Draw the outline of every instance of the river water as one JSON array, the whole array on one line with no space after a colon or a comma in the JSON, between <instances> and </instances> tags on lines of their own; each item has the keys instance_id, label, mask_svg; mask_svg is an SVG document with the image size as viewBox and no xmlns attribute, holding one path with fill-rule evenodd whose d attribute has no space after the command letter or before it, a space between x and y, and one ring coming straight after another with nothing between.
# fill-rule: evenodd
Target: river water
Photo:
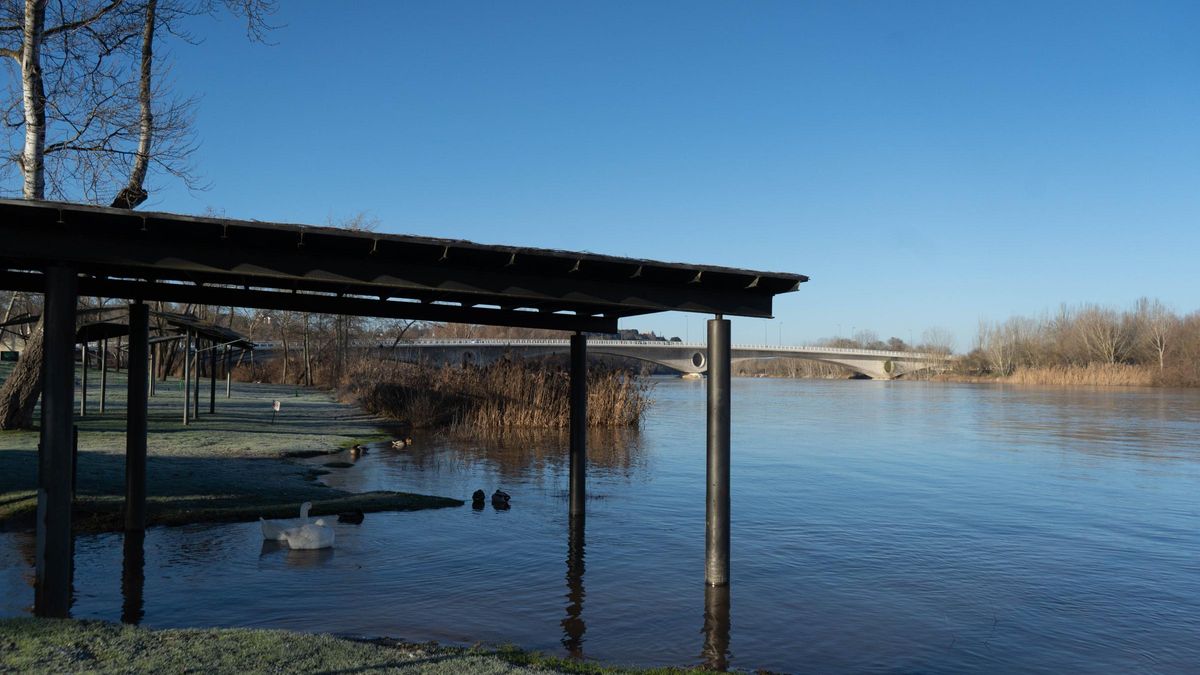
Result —
<instances>
[{"instance_id":1,"label":"river water","mask_svg":"<svg viewBox=\"0 0 1200 675\"><path fill-rule=\"evenodd\" d=\"M704 382L655 379L654 404L640 432L595 433L590 440L589 512L582 530L567 523L565 438L525 435L485 442L422 436L406 450L379 449L325 478L329 484L356 490L391 489L468 498L473 490L502 488L513 496L511 510L460 508L368 516L362 526L339 524L333 551L293 552L262 544L256 524L154 528L125 556L122 534L80 537L76 549L76 617L137 620L147 626L257 626L460 643L505 643L619 664L695 664L801 672L1195 672L1200 666L1200 391L1028 388L900 382L734 379L733 388L732 585L727 595L704 587ZM2 534L3 614L22 614L31 602L31 543L26 535Z\"/></svg>"}]
</instances>

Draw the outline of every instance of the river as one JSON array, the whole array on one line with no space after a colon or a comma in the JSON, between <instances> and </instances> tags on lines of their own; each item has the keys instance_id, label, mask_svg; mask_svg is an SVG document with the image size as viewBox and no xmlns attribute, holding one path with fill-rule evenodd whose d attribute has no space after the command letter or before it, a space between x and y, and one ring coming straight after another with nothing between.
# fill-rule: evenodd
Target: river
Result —
<instances>
[{"instance_id":1,"label":"river","mask_svg":"<svg viewBox=\"0 0 1200 675\"><path fill-rule=\"evenodd\" d=\"M735 379L733 384L732 585L727 595L705 591L704 575L704 382L664 378L654 380L654 405L640 431L594 433L590 439L589 512L583 531L567 526L565 437L521 434L487 442L424 436L406 450L378 449L324 478L329 484L356 490L391 489L460 497L501 487L512 495L511 510L463 508L368 516L362 525L339 524L335 550L295 553L262 543L256 524L152 528L145 536L144 559L124 559L120 533L80 537L76 545L76 617L137 620L149 626L255 626L460 643L504 643L620 664L710 665L798 672L1186 672L1200 662L1200 391L1041 388L902 382ZM31 602L28 535L0 534L2 614L20 614Z\"/></svg>"}]
</instances>

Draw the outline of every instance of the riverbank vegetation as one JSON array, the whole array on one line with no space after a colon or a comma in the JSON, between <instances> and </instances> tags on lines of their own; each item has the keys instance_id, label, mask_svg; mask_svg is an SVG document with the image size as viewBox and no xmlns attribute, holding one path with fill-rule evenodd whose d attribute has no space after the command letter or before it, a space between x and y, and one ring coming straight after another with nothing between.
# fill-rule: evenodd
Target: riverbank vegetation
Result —
<instances>
[{"instance_id":1,"label":"riverbank vegetation","mask_svg":"<svg viewBox=\"0 0 1200 675\"><path fill-rule=\"evenodd\" d=\"M958 375L1022 384L1150 385L1177 387L1200 387L1200 312L1179 316L1157 300L1142 299L1124 311L1097 305L1061 306L1056 311L1035 317L1016 316L1001 322L981 321L974 348L960 361Z\"/></svg>"},{"instance_id":2,"label":"riverbank vegetation","mask_svg":"<svg viewBox=\"0 0 1200 675\"><path fill-rule=\"evenodd\" d=\"M647 675L688 672L677 668L635 669L601 666L592 662L570 660L507 647L497 649L453 647L386 640L352 640L326 635L262 629L176 629L156 630L107 622L24 618L0 620L0 671L30 673L91 672L104 673L158 673L167 672L244 673L248 672L345 673L355 672L428 674L569 673L617 674L636 673Z\"/></svg>"},{"instance_id":3,"label":"riverbank vegetation","mask_svg":"<svg viewBox=\"0 0 1200 675\"><path fill-rule=\"evenodd\" d=\"M487 365L436 365L424 363L402 363L364 358L356 363L339 389L343 398L357 403L370 413L409 423L414 427L489 430L516 428L563 429L569 426L569 372L551 360L503 359ZM647 385L628 370L592 365L588 370L587 426L592 427L632 427L638 425L650 402Z\"/></svg>"}]
</instances>

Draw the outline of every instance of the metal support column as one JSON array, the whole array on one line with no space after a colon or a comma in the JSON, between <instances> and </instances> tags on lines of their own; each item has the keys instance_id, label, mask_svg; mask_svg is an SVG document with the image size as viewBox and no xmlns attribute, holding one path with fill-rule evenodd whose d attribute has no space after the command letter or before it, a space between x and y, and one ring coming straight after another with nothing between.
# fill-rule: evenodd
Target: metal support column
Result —
<instances>
[{"instance_id":1,"label":"metal support column","mask_svg":"<svg viewBox=\"0 0 1200 675\"><path fill-rule=\"evenodd\" d=\"M200 358L201 348L201 341L198 333L195 338L195 348L192 367L193 377L193 396L192 401L193 405L192 418L198 421L199 417L200 403L200 380L201 374L200 370L201 362Z\"/></svg>"},{"instance_id":2,"label":"metal support column","mask_svg":"<svg viewBox=\"0 0 1200 675\"><path fill-rule=\"evenodd\" d=\"M129 305L129 345L126 443L124 525L126 532L145 530L146 494L147 416L149 382L148 373L149 307L139 302Z\"/></svg>"},{"instance_id":3,"label":"metal support column","mask_svg":"<svg viewBox=\"0 0 1200 675\"><path fill-rule=\"evenodd\" d=\"M51 265L45 271L46 287L44 306L43 389L41 413L41 435L39 448L36 535L35 612L37 616L64 618L68 616L71 597L72 573L71 490L74 434L73 426L74 364L77 282L75 269Z\"/></svg>"},{"instance_id":4,"label":"metal support column","mask_svg":"<svg viewBox=\"0 0 1200 675\"><path fill-rule=\"evenodd\" d=\"M79 412L80 417L85 417L87 413L88 375L88 343L85 342L80 345L82 373L81 374L81 394Z\"/></svg>"},{"instance_id":5,"label":"metal support column","mask_svg":"<svg viewBox=\"0 0 1200 675\"><path fill-rule=\"evenodd\" d=\"M149 390L149 395L152 396L156 395L156 385L158 369L158 363L159 345L155 344L151 350L150 355L150 367Z\"/></svg>"},{"instance_id":6,"label":"metal support column","mask_svg":"<svg viewBox=\"0 0 1200 675\"><path fill-rule=\"evenodd\" d=\"M730 587L726 586L705 586L705 606L703 630L704 640L702 656L706 668L714 671L723 672L728 669L730 636Z\"/></svg>"},{"instance_id":7,"label":"metal support column","mask_svg":"<svg viewBox=\"0 0 1200 675\"><path fill-rule=\"evenodd\" d=\"M188 425L191 404L190 395L191 390L190 373L191 353L190 355L191 336L190 332L185 332L183 344L183 374L182 381L184 397L183 416L183 424Z\"/></svg>"},{"instance_id":8,"label":"metal support column","mask_svg":"<svg viewBox=\"0 0 1200 675\"><path fill-rule=\"evenodd\" d=\"M586 503L586 463L587 407L587 359L586 355L587 339L582 333L576 333L570 337L570 436L569 514L573 517L584 515Z\"/></svg>"},{"instance_id":9,"label":"metal support column","mask_svg":"<svg viewBox=\"0 0 1200 675\"><path fill-rule=\"evenodd\" d=\"M231 373L232 369L231 358L231 348L227 346L224 351L225 387L225 398L231 398Z\"/></svg>"},{"instance_id":10,"label":"metal support column","mask_svg":"<svg viewBox=\"0 0 1200 675\"><path fill-rule=\"evenodd\" d=\"M105 413L107 385L107 355L108 351L107 344L107 339L102 339L100 342L101 347L100 352L100 373L101 377L99 407L99 414L103 415Z\"/></svg>"},{"instance_id":11,"label":"metal support column","mask_svg":"<svg viewBox=\"0 0 1200 675\"><path fill-rule=\"evenodd\" d=\"M210 378L209 414L215 414L215 407L217 380L217 350L215 344L210 342L208 353L209 372Z\"/></svg>"},{"instance_id":12,"label":"metal support column","mask_svg":"<svg viewBox=\"0 0 1200 675\"><path fill-rule=\"evenodd\" d=\"M707 438L706 560L706 582L713 587L729 584L730 536L730 433L731 405L730 401L731 373L730 321L719 316L708 323Z\"/></svg>"},{"instance_id":13,"label":"metal support column","mask_svg":"<svg viewBox=\"0 0 1200 675\"><path fill-rule=\"evenodd\" d=\"M586 624L582 616L584 601L586 594L584 585L585 563L585 516L569 518L567 569L567 608L566 615L560 623L563 630L562 644L573 658L580 658L584 655L582 648L586 631Z\"/></svg>"}]
</instances>

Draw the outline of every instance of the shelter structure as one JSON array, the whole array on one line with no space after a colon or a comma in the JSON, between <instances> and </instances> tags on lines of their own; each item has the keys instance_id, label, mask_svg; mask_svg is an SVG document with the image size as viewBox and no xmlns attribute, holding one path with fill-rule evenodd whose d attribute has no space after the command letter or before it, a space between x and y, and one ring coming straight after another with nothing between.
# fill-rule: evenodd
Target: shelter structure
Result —
<instances>
[{"instance_id":1,"label":"shelter structure","mask_svg":"<svg viewBox=\"0 0 1200 675\"><path fill-rule=\"evenodd\" d=\"M216 413L216 383L218 370L224 370L226 397L230 397L232 357L254 351L256 345L246 337L230 328L203 321L192 315L167 312L151 312L152 316L158 317L167 328L148 340L151 345L183 340L185 344L184 374L185 392L183 425L199 415L200 361L202 355L209 365L210 386L209 414ZM75 341L79 345L81 369L79 416L88 415L90 363L95 360L100 371L99 413L104 415L106 405L109 340L129 337L130 325L125 321L128 310L127 305L84 308L76 312L77 327ZM42 315L25 315L0 324L0 329L36 323ZM151 355L149 387L152 396L154 389L155 353L152 349ZM99 344L93 360L91 344ZM118 344L117 357L121 353Z\"/></svg>"},{"instance_id":2,"label":"shelter structure","mask_svg":"<svg viewBox=\"0 0 1200 675\"><path fill-rule=\"evenodd\" d=\"M616 333L619 319L669 310L716 315L708 323L708 383L706 580L711 587L729 584L730 323L726 316L771 317L774 296L799 289L806 276L522 247L487 245L457 240L123 210L65 203L0 200L0 288L45 293L45 354L38 498L35 610L41 616L66 616L71 589L71 474L74 312L79 295L129 299L129 359L125 528L133 533L145 528L146 387L149 337L147 300L337 314L556 329L571 332L570 511L573 521L581 522L585 512L586 332Z\"/></svg>"}]
</instances>

